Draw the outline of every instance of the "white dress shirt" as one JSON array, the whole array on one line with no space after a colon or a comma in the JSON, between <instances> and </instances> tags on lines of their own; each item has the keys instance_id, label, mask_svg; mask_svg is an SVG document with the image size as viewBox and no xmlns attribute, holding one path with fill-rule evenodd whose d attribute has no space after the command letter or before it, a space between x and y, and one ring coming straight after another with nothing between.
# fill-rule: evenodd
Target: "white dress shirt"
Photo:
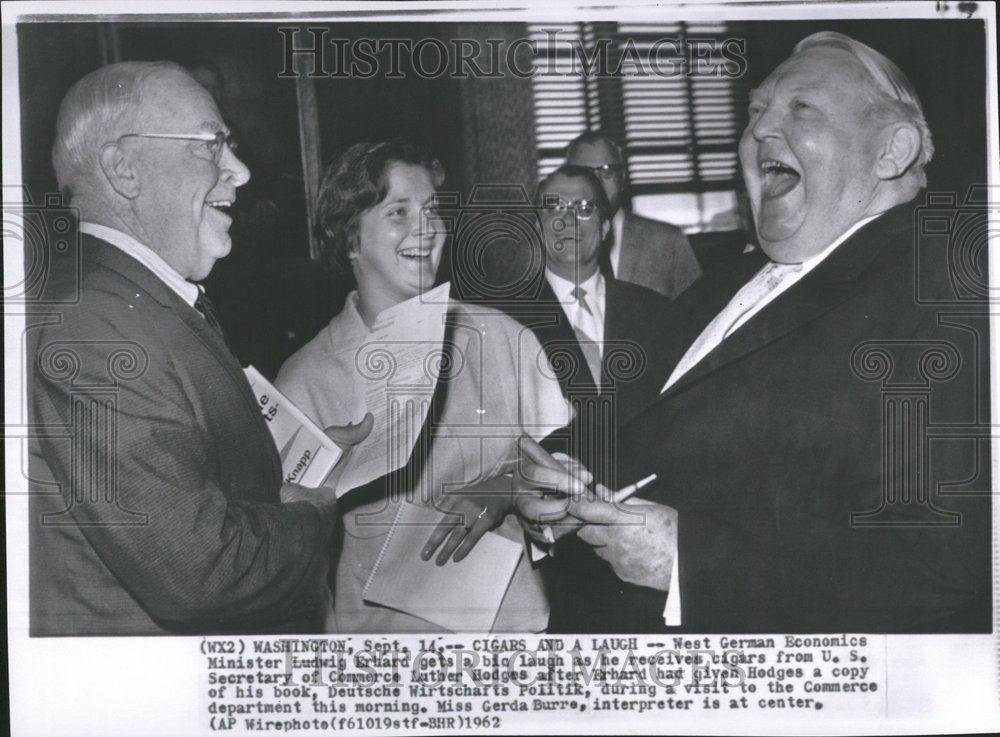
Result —
<instances>
[{"instance_id":1,"label":"white dress shirt","mask_svg":"<svg viewBox=\"0 0 1000 737\"><path fill-rule=\"evenodd\" d=\"M603 355L604 325L606 298L605 279L599 270L578 286L586 293L583 299L587 306L582 305L575 295L576 284L555 274L546 268L545 277L556 296L574 330L583 333L596 344Z\"/></svg>"},{"instance_id":2,"label":"white dress shirt","mask_svg":"<svg viewBox=\"0 0 1000 737\"><path fill-rule=\"evenodd\" d=\"M119 249L143 265L193 308L200 293L199 286L185 279L168 264L158 254L129 235L119 230L91 222L81 221L79 225L79 232L87 234L105 241Z\"/></svg>"},{"instance_id":3,"label":"white dress shirt","mask_svg":"<svg viewBox=\"0 0 1000 737\"><path fill-rule=\"evenodd\" d=\"M609 259L613 275L617 277L619 270L619 265L621 256L624 219L624 209L620 208L612 218L612 231L614 239L609 254Z\"/></svg>"},{"instance_id":4,"label":"white dress shirt","mask_svg":"<svg viewBox=\"0 0 1000 737\"><path fill-rule=\"evenodd\" d=\"M879 215L874 215L858 222L819 253L797 265L777 265L772 262L763 267L702 332L678 364L661 391L665 391L727 338L750 320L764 308L815 268L854 233ZM664 621L667 626L679 626L681 622L678 574L679 570L679 551L675 553L669 590L664 612ZM740 304L747 294L756 281L776 270L780 275L773 287L760 293L753 304ZM721 326L717 324L720 319L730 324ZM735 320L727 320L726 315L732 315ZM678 526L683 525L683 520L678 519ZM707 336L711 338L707 341L702 340Z\"/></svg>"},{"instance_id":5,"label":"white dress shirt","mask_svg":"<svg viewBox=\"0 0 1000 737\"><path fill-rule=\"evenodd\" d=\"M703 331L689 349L689 353L698 346L698 356L691 356L686 352L660 392L664 392L727 338L735 332L763 309L819 265L824 260L840 245L858 230L878 215L862 219L822 251L797 265L786 265L770 262L762 268ZM770 272L780 272L780 276L773 288L766 291L752 305L740 305L739 301L744 299L746 289L756 281ZM728 313L733 313L737 319L720 331L716 322ZM699 345L700 341L711 332L715 334L707 344Z\"/></svg>"}]
</instances>

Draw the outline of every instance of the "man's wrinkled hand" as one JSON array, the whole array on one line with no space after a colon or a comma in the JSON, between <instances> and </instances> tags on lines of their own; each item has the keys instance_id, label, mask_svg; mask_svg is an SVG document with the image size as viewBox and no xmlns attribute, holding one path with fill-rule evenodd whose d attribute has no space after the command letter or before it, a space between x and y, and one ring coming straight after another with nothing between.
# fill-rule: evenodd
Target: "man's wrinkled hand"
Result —
<instances>
[{"instance_id":1,"label":"man's wrinkled hand","mask_svg":"<svg viewBox=\"0 0 1000 737\"><path fill-rule=\"evenodd\" d=\"M587 488L593 481L592 475L581 463L562 454L550 454L535 441L525 435L518 441L518 453L513 478L516 510L522 526L531 538L540 543L551 543L555 539L576 529L577 521L569 518L569 507L571 500L580 498L588 494ZM546 530L552 537L545 537Z\"/></svg>"},{"instance_id":2,"label":"man's wrinkled hand","mask_svg":"<svg viewBox=\"0 0 1000 737\"><path fill-rule=\"evenodd\" d=\"M515 499L515 506L520 524L531 539L540 544L550 544L560 537L575 530L580 523L569 515L569 497L545 496L532 490L525 490L518 493Z\"/></svg>"},{"instance_id":3,"label":"man's wrinkled hand","mask_svg":"<svg viewBox=\"0 0 1000 737\"><path fill-rule=\"evenodd\" d=\"M634 501L618 505L599 499L588 499L572 504L570 512L584 523L577 533L580 539L593 546L596 555L609 563L618 577L627 582L664 591L669 591L672 568L677 552L677 540L678 514L672 507L645 501Z\"/></svg>"}]
</instances>

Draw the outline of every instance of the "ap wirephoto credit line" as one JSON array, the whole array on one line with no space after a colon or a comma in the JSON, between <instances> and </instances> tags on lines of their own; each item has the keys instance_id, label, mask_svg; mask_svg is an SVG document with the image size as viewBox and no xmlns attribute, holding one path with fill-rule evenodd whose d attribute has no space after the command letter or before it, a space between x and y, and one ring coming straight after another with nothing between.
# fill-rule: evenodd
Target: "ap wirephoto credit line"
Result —
<instances>
[{"instance_id":1,"label":"ap wirephoto credit line","mask_svg":"<svg viewBox=\"0 0 1000 737\"><path fill-rule=\"evenodd\" d=\"M7 3L3 6L5 441L10 732L15 735L374 734L803 734L991 733L1000 726L1000 662L997 658L998 258L998 146L995 9L992 3L552 2L544 7L444 1L415 3Z\"/></svg>"}]
</instances>

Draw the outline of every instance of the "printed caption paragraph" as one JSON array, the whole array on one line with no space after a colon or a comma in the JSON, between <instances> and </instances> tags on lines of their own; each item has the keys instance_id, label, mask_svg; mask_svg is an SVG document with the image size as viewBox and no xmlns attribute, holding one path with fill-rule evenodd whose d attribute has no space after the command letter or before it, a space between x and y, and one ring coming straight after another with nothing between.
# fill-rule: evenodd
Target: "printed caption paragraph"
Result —
<instances>
[{"instance_id":1,"label":"printed caption paragraph","mask_svg":"<svg viewBox=\"0 0 1000 737\"><path fill-rule=\"evenodd\" d=\"M859 635L835 635L615 637L463 637L456 635L420 638L382 637L202 639L200 645L205 661L205 714L211 730L246 732L405 732L516 727L543 713L571 720L626 713L639 722L654 720L665 712L740 713L877 711L885 708L885 662L882 638Z\"/></svg>"}]
</instances>

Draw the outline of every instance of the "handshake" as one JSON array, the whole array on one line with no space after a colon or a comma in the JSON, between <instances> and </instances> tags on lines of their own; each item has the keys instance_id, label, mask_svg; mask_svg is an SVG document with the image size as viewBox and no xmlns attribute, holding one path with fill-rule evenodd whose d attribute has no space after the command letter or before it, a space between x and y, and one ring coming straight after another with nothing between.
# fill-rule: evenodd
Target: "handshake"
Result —
<instances>
[{"instance_id":1,"label":"handshake","mask_svg":"<svg viewBox=\"0 0 1000 737\"><path fill-rule=\"evenodd\" d=\"M549 545L565 535L574 534L593 547L596 555L610 564L618 577L630 583L667 591L677 546L677 512L670 507L648 501L626 500L629 495L656 477L651 477L616 493L593 481L592 474L578 461L560 454L552 455L531 438L522 435L517 444L517 457L499 468L496 476L461 490L444 493L434 500L435 506L445 513L419 554L427 561L437 552L436 563L443 566L450 558L459 563L485 533L499 526L508 514L515 513L523 529L538 545ZM287 483L281 489L281 502L305 501L315 505L326 515L336 510L336 494L328 487L309 488ZM326 428L327 435L345 451L364 440L371 431L372 418L369 414L359 424Z\"/></svg>"},{"instance_id":2,"label":"handshake","mask_svg":"<svg viewBox=\"0 0 1000 737\"><path fill-rule=\"evenodd\" d=\"M677 512L668 506L640 500L626 501L627 497L656 478L652 477L613 493L601 484L594 484L592 474L574 459L559 454L551 455L531 438L521 437L518 442L518 457L499 471L504 474L471 487L444 495L436 505L446 513L420 554L427 561L438 549L437 562L441 566L452 556L459 562L486 532L498 526L509 513L515 513L526 533L538 544L547 545L566 535L574 534L593 547L596 555L609 563L619 578L631 583L667 591L677 547Z\"/></svg>"}]
</instances>

